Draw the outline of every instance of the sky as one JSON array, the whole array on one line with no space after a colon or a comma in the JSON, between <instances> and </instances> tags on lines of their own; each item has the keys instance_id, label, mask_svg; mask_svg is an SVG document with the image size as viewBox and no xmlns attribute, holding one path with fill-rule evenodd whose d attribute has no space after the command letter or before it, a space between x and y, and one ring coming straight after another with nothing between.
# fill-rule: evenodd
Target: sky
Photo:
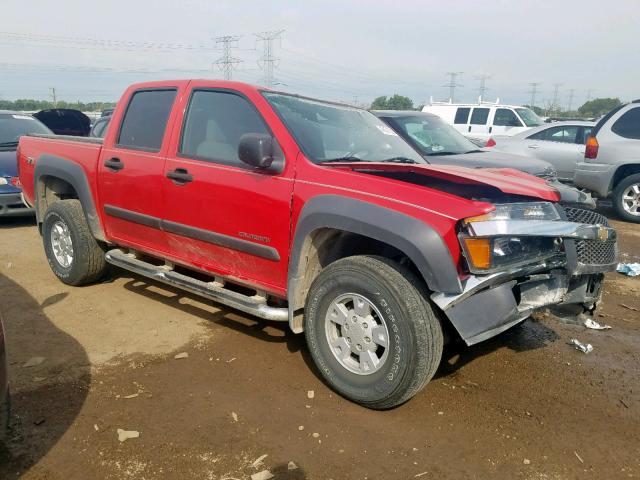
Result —
<instances>
[{"instance_id":1,"label":"sky","mask_svg":"<svg viewBox=\"0 0 640 480\"><path fill-rule=\"evenodd\" d=\"M111 0L103 2L80 0L2 0L0 31L0 99L25 98L50 99L55 87L57 100L117 101L127 85L139 81L181 78L223 78L217 62L223 53L215 38L228 35L240 36L231 53L241 61L233 72L233 79L263 85L265 72L259 65L264 46L254 33L283 30L281 38L273 43L274 56L278 58L274 72L275 88L333 100L364 104L381 95L405 94L417 104L449 98L447 72L459 72L455 94L456 101L477 101L480 75L487 75L485 100L519 104L530 103L530 82L539 82L535 105L551 104L558 83L558 102L567 109L572 89L574 109L590 97L619 97L624 100L640 99L640 1L544 0L423 1L351 0L250 1L204 0Z\"/></svg>"}]
</instances>

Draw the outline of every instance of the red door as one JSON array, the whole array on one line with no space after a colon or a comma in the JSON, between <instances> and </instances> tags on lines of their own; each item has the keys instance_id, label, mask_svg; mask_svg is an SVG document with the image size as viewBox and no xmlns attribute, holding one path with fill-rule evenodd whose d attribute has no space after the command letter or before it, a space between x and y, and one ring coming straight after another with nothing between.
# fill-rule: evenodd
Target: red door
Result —
<instances>
[{"instance_id":1,"label":"red door","mask_svg":"<svg viewBox=\"0 0 640 480\"><path fill-rule=\"evenodd\" d=\"M162 183L167 144L164 138L170 136L167 125L172 125L171 114L178 88L165 88L159 89L145 89L132 92L121 124L118 118L112 119L98 165L98 186L107 238L152 253L166 252L167 248L166 236L159 227L162 213Z\"/></svg>"},{"instance_id":2,"label":"red door","mask_svg":"<svg viewBox=\"0 0 640 480\"><path fill-rule=\"evenodd\" d=\"M292 169L285 166L283 173L260 172L240 161L237 153L240 137L247 133L271 134L267 124L251 102L238 91L194 88L185 110L184 131L174 132L172 144L177 144L176 155L171 154L165 163L164 194L163 208L165 220L163 224L170 248L181 255L180 261L210 271L237 278L243 282L282 296L285 292L290 223L290 209L293 186Z\"/></svg>"}]
</instances>

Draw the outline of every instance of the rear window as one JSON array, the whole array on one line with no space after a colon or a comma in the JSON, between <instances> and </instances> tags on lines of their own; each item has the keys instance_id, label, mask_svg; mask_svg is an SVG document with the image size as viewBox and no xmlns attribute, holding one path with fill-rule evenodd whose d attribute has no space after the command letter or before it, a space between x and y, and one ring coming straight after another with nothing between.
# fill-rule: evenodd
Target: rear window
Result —
<instances>
[{"instance_id":1,"label":"rear window","mask_svg":"<svg viewBox=\"0 0 640 480\"><path fill-rule=\"evenodd\" d=\"M489 113L489 108L474 108L471 117L470 123L474 125L486 125Z\"/></svg>"},{"instance_id":2,"label":"rear window","mask_svg":"<svg viewBox=\"0 0 640 480\"><path fill-rule=\"evenodd\" d=\"M465 107L461 107L457 109L456 114L454 120L454 124L467 124L469 118L470 108Z\"/></svg>"},{"instance_id":3,"label":"rear window","mask_svg":"<svg viewBox=\"0 0 640 480\"><path fill-rule=\"evenodd\" d=\"M615 133L625 138L632 139L640 139L640 107L630 109L626 112L612 125L611 130Z\"/></svg>"},{"instance_id":4,"label":"rear window","mask_svg":"<svg viewBox=\"0 0 640 480\"><path fill-rule=\"evenodd\" d=\"M156 152L160 150L168 119L176 94L175 88L165 90L149 90L136 92L132 97L127 108L120 130L117 143L121 147Z\"/></svg>"},{"instance_id":5,"label":"rear window","mask_svg":"<svg viewBox=\"0 0 640 480\"><path fill-rule=\"evenodd\" d=\"M604 124L614 115L621 109L625 106L623 105L622 105L615 108L608 113L603 116L597 123L591 133L591 135L595 137Z\"/></svg>"}]
</instances>

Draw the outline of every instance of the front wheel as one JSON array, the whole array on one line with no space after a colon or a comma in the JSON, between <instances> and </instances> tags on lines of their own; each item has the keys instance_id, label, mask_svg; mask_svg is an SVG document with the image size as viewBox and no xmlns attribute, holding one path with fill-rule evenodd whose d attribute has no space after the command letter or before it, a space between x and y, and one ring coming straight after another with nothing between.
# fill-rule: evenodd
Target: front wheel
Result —
<instances>
[{"instance_id":1,"label":"front wheel","mask_svg":"<svg viewBox=\"0 0 640 480\"><path fill-rule=\"evenodd\" d=\"M305 335L313 359L325 380L340 394L369 408L386 409L404 403L421 390L434 375L441 360L443 344L442 328L428 301L424 290L414 275L402 266L385 258L364 256L353 256L336 261L323 270L313 283L308 294L305 310Z\"/></svg>"},{"instance_id":2,"label":"front wheel","mask_svg":"<svg viewBox=\"0 0 640 480\"><path fill-rule=\"evenodd\" d=\"M640 174L635 174L624 178L615 188L612 195L613 205L616 212L623 220L636 223L640 223Z\"/></svg>"}]
</instances>

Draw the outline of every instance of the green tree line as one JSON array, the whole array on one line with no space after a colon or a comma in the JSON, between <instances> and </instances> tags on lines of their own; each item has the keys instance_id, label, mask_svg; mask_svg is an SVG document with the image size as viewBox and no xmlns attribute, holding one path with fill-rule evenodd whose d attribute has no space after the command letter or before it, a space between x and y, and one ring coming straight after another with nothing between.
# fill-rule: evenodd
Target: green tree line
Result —
<instances>
[{"instance_id":1,"label":"green tree line","mask_svg":"<svg viewBox=\"0 0 640 480\"><path fill-rule=\"evenodd\" d=\"M53 102L44 100L24 99L19 99L14 101L4 100L0 100L0 110L34 111L37 111L54 108L67 108L85 111L100 111L106 108L111 108L115 106L115 102L90 102L86 103L82 102L73 102L59 101L54 104Z\"/></svg>"}]
</instances>

